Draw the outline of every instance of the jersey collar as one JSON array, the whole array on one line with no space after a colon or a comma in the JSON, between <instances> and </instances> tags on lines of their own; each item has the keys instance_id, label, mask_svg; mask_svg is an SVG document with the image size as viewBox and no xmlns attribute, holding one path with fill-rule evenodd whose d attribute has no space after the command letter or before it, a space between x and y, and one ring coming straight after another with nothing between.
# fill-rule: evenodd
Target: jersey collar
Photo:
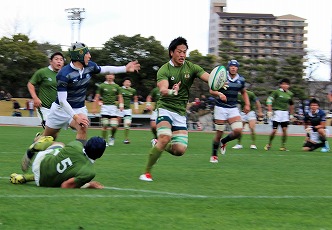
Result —
<instances>
[{"instance_id":1,"label":"jersey collar","mask_svg":"<svg viewBox=\"0 0 332 230\"><path fill-rule=\"evenodd\" d=\"M174 68L175 66L174 64L171 59L169 62L170 66L171 64ZM184 61L182 65L186 62Z\"/></svg>"},{"instance_id":2,"label":"jersey collar","mask_svg":"<svg viewBox=\"0 0 332 230\"><path fill-rule=\"evenodd\" d=\"M234 82L239 79L239 74L235 74L237 75L233 78L232 79L229 73L230 72L227 72L228 80Z\"/></svg>"},{"instance_id":3,"label":"jersey collar","mask_svg":"<svg viewBox=\"0 0 332 230\"><path fill-rule=\"evenodd\" d=\"M89 158L87 154L85 153L85 149L83 147L83 153L93 165L94 161L95 162L93 159Z\"/></svg>"}]
</instances>

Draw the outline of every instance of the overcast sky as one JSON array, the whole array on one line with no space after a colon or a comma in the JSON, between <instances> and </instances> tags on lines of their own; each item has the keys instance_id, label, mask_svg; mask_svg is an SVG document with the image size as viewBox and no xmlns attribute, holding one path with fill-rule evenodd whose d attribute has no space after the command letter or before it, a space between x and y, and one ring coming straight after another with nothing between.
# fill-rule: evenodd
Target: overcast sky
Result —
<instances>
[{"instance_id":1,"label":"overcast sky","mask_svg":"<svg viewBox=\"0 0 332 230\"><path fill-rule=\"evenodd\" d=\"M53 44L70 45L72 38L71 22L67 19L68 14L65 9L74 7L85 8L85 18L81 25L80 40L91 47L100 47L111 38L120 34L128 36L139 34L144 37L153 36L163 44L166 48L172 39L182 35L188 40L189 51L197 49L204 55L208 52L208 31L210 0L101 0L28 0L11 0L4 1L0 11L0 37L20 32L28 34L30 38L39 42L49 42ZM227 0L226 12L239 13L269 13L277 16L292 14L307 19L308 27L308 48L324 54L330 57L331 43L331 27L332 17L330 11L332 7L332 1L324 0ZM74 40L77 40L77 31L75 29ZM326 76L322 78L330 78Z\"/></svg>"}]
</instances>

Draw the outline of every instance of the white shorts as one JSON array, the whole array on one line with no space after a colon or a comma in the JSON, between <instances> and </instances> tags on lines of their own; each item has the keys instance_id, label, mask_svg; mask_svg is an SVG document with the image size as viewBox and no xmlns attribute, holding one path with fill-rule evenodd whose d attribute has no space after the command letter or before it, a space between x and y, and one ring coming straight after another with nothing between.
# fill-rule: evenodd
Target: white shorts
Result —
<instances>
[{"instance_id":1,"label":"white shorts","mask_svg":"<svg viewBox=\"0 0 332 230\"><path fill-rule=\"evenodd\" d=\"M152 111L150 118L150 121L156 121L157 117L158 114L156 110Z\"/></svg>"},{"instance_id":2,"label":"white shorts","mask_svg":"<svg viewBox=\"0 0 332 230\"><path fill-rule=\"evenodd\" d=\"M119 110L119 114L120 112L119 116L121 117L128 116L132 116L132 109L126 109L122 111Z\"/></svg>"},{"instance_id":3,"label":"white shorts","mask_svg":"<svg viewBox=\"0 0 332 230\"><path fill-rule=\"evenodd\" d=\"M215 106L214 109L214 119L217 120L225 120L225 121L231 118L239 116L240 118L241 116L239 110L237 107L233 108L225 108L217 106Z\"/></svg>"},{"instance_id":4,"label":"white shorts","mask_svg":"<svg viewBox=\"0 0 332 230\"><path fill-rule=\"evenodd\" d=\"M46 121L46 126L47 126L53 129L59 129L63 128L66 129L70 126L69 125L73 119L70 115L65 112L62 107L54 102L53 101L50 111L50 115L49 113L48 118ZM78 114L81 113L86 115L87 116L88 115L88 111L86 107L84 106L85 107L73 109L77 115Z\"/></svg>"},{"instance_id":5,"label":"white shorts","mask_svg":"<svg viewBox=\"0 0 332 230\"><path fill-rule=\"evenodd\" d=\"M180 127L184 127L187 128L187 125L186 120L187 122L186 116L182 116L174 112L172 112L168 110L160 108L159 110L158 108L158 117L165 116L170 118L172 122L172 126Z\"/></svg>"},{"instance_id":6,"label":"white shorts","mask_svg":"<svg viewBox=\"0 0 332 230\"><path fill-rule=\"evenodd\" d=\"M39 186L40 174L40 166L42 161L48 153L49 154L56 154L60 151L61 147L54 149L51 148L44 151L39 151L35 158L32 165L32 172L33 172L36 185Z\"/></svg>"},{"instance_id":7,"label":"white shorts","mask_svg":"<svg viewBox=\"0 0 332 230\"><path fill-rule=\"evenodd\" d=\"M288 122L289 120L289 113L290 112L286 111L277 110L273 112L273 116L271 120L273 121L280 122Z\"/></svg>"},{"instance_id":8,"label":"white shorts","mask_svg":"<svg viewBox=\"0 0 332 230\"><path fill-rule=\"evenodd\" d=\"M102 105L101 108L100 114L103 115L115 116L119 116L119 111L117 107L118 106L112 105Z\"/></svg>"},{"instance_id":9,"label":"white shorts","mask_svg":"<svg viewBox=\"0 0 332 230\"><path fill-rule=\"evenodd\" d=\"M48 116L50 112L50 109L44 107L40 107L38 108L37 109L37 116L40 120L42 122L43 120L46 121ZM40 113L39 111L40 109ZM43 114L40 114L41 113Z\"/></svg>"},{"instance_id":10,"label":"white shorts","mask_svg":"<svg viewBox=\"0 0 332 230\"><path fill-rule=\"evenodd\" d=\"M248 122L252 120L257 120L255 111L251 111L247 113L247 114L243 112L240 113L241 115L242 122Z\"/></svg>"}]
</instances>

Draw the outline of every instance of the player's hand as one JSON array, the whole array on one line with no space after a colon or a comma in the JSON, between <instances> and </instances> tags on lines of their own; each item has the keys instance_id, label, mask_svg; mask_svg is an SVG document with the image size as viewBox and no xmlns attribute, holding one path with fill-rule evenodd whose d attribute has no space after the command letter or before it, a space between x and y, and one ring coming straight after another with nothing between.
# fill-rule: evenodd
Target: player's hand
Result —
<instances>
[{"instance_id":1,"label":"player's hand","mask_svg":"<svg viewBox=\"0 0 332 230\"><path fill-rule=\"evenodd\" d=\"M272 111L268 111L267 114L267 116L270 120L272 118L273 112Z\"/></svg>"},{"instance_id":2,"label":"player's hand","mask_svg":"<svg viewBox=\"0 0 332 230\"><path fill-rule=\"evenodd\" d=\"M312 131L312 127L308 127L304 130L308 133L310 133Z\"/></svg>"},{"instance_id":3,"label":"player's hand","mask_svg":"<svg viewBox=\"0 0 332 230\"><path fill-rule=\"evenodd\" d=\"M178 92L181 84L181 80L180 82L173 85L172 90L174 90L174 95L178 95Z\"/></svg>"},{"instance_id":4,"label":"player's hand","mask_svg":"<svg viewBox=\"0 0 332 230\"><path fill-rule=\"evenodd\" d=\"M223 86L221 87L225 90L227 90L229 86L228 83L229 82L225 82Z\"/></svg>"},{"instance_id":5,"label":"player's hand","mask_svg":"<svg viewBox=\"0 0 332 230\"><path fill-rule=\"evenodd\" d=\"M34 103L34 106L37 107L37 108L42 106L42 104L41 100L37 97L38 98L33 99Z\"/></svg>"},{"instance_id":6,"label":"player's hand","mask_svg":"<svg viewBox=\"0 0 332 230\"><path fill-rule=\"evenodd\" d=\"M245 105L243 110L245 114L249 113L250 111L250 106L249 105Z\"/></svg>"},{"instance_id":7,"label":"player's hand","mask_svg":"<svg viewBox=\"0 0 332 230\"><path fill-rule=\"evenodd\" d=\"M90 187L89 188L103 189L104 187L102 184L96 181L91 181L90 183L89 181Z\"/></svg>"},{"instance_id":8,"label":"player's hand","mask_svg":"<svg viewBox=\"0 0 332 230\"><path fill-rule=\"evenodd\" d=\"M220 92L218 93L220 100L221 100L226 102L227 100L227 99L226 95Z\"/></svg>"},{"instance_id":9,"label":"player's hand","mask_svg":"<svg viewBox=\"0 0 332 230\"><path fill-rule=\"evenodd\" d=\"M81 114L75 114L73 118L81 127L88 127L90 123L89 119L88 118L85 114L79 113Z\"/></svg>"},{"instance_id":10,"label":"player's hand","mask_svg":"<svg viewBox=\"0 0 332 230\"><path fill-rule=\"evenodd\" d=\"M140 69L140 63L139 65L138 61L131 61L133 62L129 62L126 66L126 72L136 72L134 71L138 72Z\"/></svg>"}]
</instances>

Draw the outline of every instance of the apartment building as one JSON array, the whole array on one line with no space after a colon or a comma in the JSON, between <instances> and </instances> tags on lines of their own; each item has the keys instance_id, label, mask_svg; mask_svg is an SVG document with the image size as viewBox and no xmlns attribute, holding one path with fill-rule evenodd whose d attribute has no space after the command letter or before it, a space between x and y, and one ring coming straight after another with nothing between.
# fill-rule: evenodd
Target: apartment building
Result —
<instances>
[{"instance_id":1,"label":"apartment building","mask_svg":"<svg viewBox=\"0 0 332 230\"><path fill-rule=\"evenodd\" d=\"M280 16L275 16L271 14L241 13L234 13L224 12L224 8L226 7L226 0L211 0L209 31L209 54L213 54L218 56L220 45L223 41L230 41L234 42L239 50L236 54L249 58L264 58L268 57L279 58L283 58L291 54L305 56L306 41L307 27L306 19L289 14Z\"/></svg>"}]
</instances>

